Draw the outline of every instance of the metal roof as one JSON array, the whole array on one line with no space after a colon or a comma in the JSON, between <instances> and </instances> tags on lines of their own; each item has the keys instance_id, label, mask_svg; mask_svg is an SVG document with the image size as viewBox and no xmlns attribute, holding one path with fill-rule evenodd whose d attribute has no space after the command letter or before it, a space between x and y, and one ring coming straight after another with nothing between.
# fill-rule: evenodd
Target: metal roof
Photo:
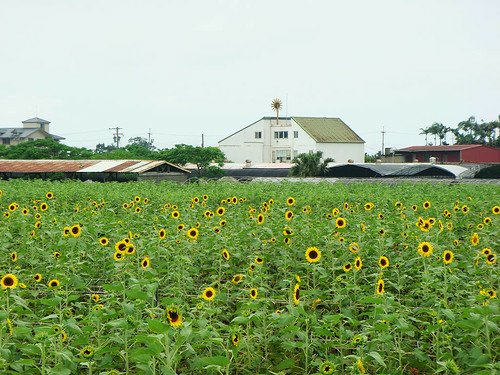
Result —
<instances>
[{"instance_id":1,"label":"metal roof","mask_svg":"<svg viewBox=\"0 0 500 375\"><path fill-rule=\"evenodd\" d=\"M294 117L291 118L308 134L318 143L365 143L363 139L359 137L356 133L339 118L302 117Z\"/></svg>"},{"instance_id":2,"label":"metal roof","mask_svg":"<svg viewBox=\"0 0 500 375\"><path fill-rule=\"evenodd\" d=\"M328 176L337 177L400 177L423 176L433 177L434 176L445 176L457 178L462 178L473 177L474 173L471 169L462 166L452 165L441 165L426 163L353 163L351 164L335 164L329 168Z\"/></svg>"},{"instance_id":3,"label":"metal roof","mask_svg":"<svg viewBox=\"0 0 500 375\"><path fill-rule=\"evenodd\" d=\"M50 122L46 120L36 117L29 119L21 122L24 123L33 123L46 124L50 124Z\"/></svg>"},{"instance_id":4,"label":"metal roof","mask_svg":"<svg viewBox=\"0 0 500 375\"><path fill-rule=\"evenodd\" d=\"M415 152L438 151L459 151L467 149L475 148L483 146L479 144L467 144L463 145L442 145L436 146L413 146L402 148L395 151L399 152Z\"/></svg>"},{"instance_id":5,"label":"metal roof","mask_svg":"<svg viewBox=\"0 0 500 375\"><path fill-rule=\"evenodd\" d=\"M0 173L40 173L63 172L88 173L110 172L125 173L144 173L161 166L168 166L185 173L191 173L188 170L165 161L137 160L0 160Z\"/></svg>"}]
</instances>

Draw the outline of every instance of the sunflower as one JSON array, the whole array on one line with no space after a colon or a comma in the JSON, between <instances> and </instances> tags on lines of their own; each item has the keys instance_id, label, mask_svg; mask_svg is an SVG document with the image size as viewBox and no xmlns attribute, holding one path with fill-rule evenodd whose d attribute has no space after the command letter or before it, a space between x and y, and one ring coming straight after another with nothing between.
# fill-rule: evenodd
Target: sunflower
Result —
<instances>
[{"instance_id":1,"label":"sunflower","mask_svg":"<svg viewBox=\"0 0 500 375\"><path fill-rule=\"evenodd\" d=\"M314 263L319 261L321 258L321 251L316 247L308 247L305 252L305 256L306 260L310 263Z\"/></svg>"},{"instance_id":2,"label":"sunflower","mask_svg":"<svg viewBox=\"0 0 500 375\"><path fill-rule=\"evenodd\" d=\"M27 215L29 214L29 209L25 208L22 210L22 214L26 216Z\"/></svg>"},{"instance_id":3,"label":"sunflower","mask_svg":"<svg viewBox=\"0 0 500 375\"><path fill-rule=\"evenodd\" d=\"M355 260L354 264L354 268L358 271L362 268L362 261L360 257L358 256Z\"/></svg>"},{"instance_id":4,"label":"sunflower","mask_svg":"<svg viewBox=\"0 0 500 375\"><path fill-rule=\"evenodd\" d=\"M258 292L257 288L251 288L249 294L252 299L256 299L258 295Z\"/></svg>"},{"instance_id":5,"label":"sunflower","mask_svg":"<svg viewBox=\"0 0 500 375\"><path fill-rule=\"evenodd\" d=\"M229 260L231 256L228 250L227 249L223 249L222 252L222 257L227 261Z\"/></svg>"},{"instance_id":6,"label":"sunflower","mask_svg":"<svg viewBox=\"0 0 500 375\"><path fill-rule=\"evenodd\" d=\"M148 198L144 198L143 202L146 206L147 205L150 203L150 199Z\"/></svg>"},{"instance_id":7,"label":"sunflower","mask_svg":"<svg viewBox=\"0 0 500 375\"><path fill-rule=\"evenodd\" d=\"M376 292L378 294L383 294L385 292L384 288L385 284L383 279L379 279L377 283L377 287Z\"/></svg>"},{"instance_id":8,"label":"sunflower","mask_svg":"<svg viewBox=\"0 0 500 375\"><path fill-rule=\"evenodd\" d=\"M292 197L288 197L286 201L286 204L289 206L293 206L296 202L295 198Z\"/></svg>"},{"instance_id":9,"label":"sunflower","mask_svg":"<svg viewBox=\"0 0 500 375\"><path fill-rule=\"evenodd\" d=\"M172 211L171 216L171 217L175 219L179 219L180 217L181 216L179 211L176 210Z\"/></svg>"},{"instance_id":10,"label":"sunflower","mask_svg":"<svg viewBox=\"0 0 500 375\"><path fill-rule=\"evenodd\" d=\"M263 214L259 214L257 217L257 223L258 225L262 225L264 222L265 218Z\"/></svg>"},{"instance_id":11,"label":"sunflower","mask_svg":"<svg viewBox=\"0 0 500 375\"><path fill-rule=\"evenodd\" d=\"M18 252L13 252L10 254L11 260L12 262L16 262L18 258L17 253Z\"/></svg>"},{"instance_id":12,"label":"sunflower","mask_svg":"<svg viewBox=\"0 0 500 375\"><path fill-rule=\"evenodd\" d=\"M489 217L485 217L483 220L484 225L485 224L487 224L491 223L492 219Z\"/></svg>"},{"instance_id":13,"label":"sunflower","mask_svg":"<svg viewBox=\"0 0 500 375\"><path fill-rule=\"evenodd\" d=\"M44 204L43 202L40 206L40 209L42 212L47 210L49 206L48 205L48 204L44 202Z\"/></svg>"},{"instance_id":14,"label":"sunflower","mask_svg":"<svg viewBox=\"0 0 500 375\"><path fill-rule=\"evenodd\" d=\"M78 224L76 224L71 227L70 232L73 237L79 237L81 234L82 229L80 225Z\"/></svg>"},{"instance_id":15,"label":"sunflower","mask_svg":"<svg viewBox=\"0 0 500 375\"><path fill-rule=\"evenodd\" d=\"M10 213L8 212L4 212L3 215L5 218L9 218L10 217Z\"/></svg>"},{"instance_id":16,"label":"sunflower","mask_svg":"<svg viewBox=\"0 0 500 375\"><path fill-rule=\"evenodd\" d=\"M492 253L491 249L489 248L483 248L481 253L484 255L488 255Z\"/></svg>"},{"instance_id":17,"label":"sunflower","mask_svg":"<svg viewBox=\"0 0 500 375\"><path fill-rule=\"evenodd\" d=\"M366 371L364 367L363 362L361 358L358 358L356 362L356 365L358 369L359 373L364 374L366 373Z\"/></svg>"},{"instance_id":18,"label":"sunflower","mask_svg":"<svg viewBox=\"0 0 500 375\"><path fill-rule=\"evenodd\" d=\"M140 213L142 210L142 208L140 207L136 207L134 211L137 213Z\"/></svg>"},{"instance_id":19,"label":"sunflower","mask_svg":"<svg viewBox=\"0 0 500 375\"><path fill-rule=\"evenodd\" d=\"M243 281L244 277L244 275L242 274L237 274L233 276L232 281L233 284L236 285Z\"/></svg>"},{"instance_id":20,"label":"sunflower","mask_svg":"<svg viewBox=\"0 0 500 375\"><path fill-rule=\"evenodd\" d=\"M208 287L203 291L202 295L202 298L208 301L212 301L215 297L216 296L216 292L214 288L210 287Z\"/></svg>"},{"instance_id":21,"label":"sunflower","mask_svg":"<svg viewBox=\"0 0 500 375\"><path fill-rule=\"evenodd\" d=\"M292 298L293 298L293 303L296 305L298 305L300 301L300 287L299 283L296 283L294 287Z\"/></svg>"},{"instance_id":22,"label":"sunflower","mask_svg":"<svg viewBox=\"0 0 500 375\"><path fill-rule=\"evenodd\" d=\"M139 196L135 196L134 199L135 202L140 202L141 201L141 197Z\"/></svg>"},{"instance_id":23,"label":"sunflower","mask_svg":"<svg viewBox=\"0 0 500 375\"><path fill-rule=\"evenodd\" d=\"M129 208L129 204L125 202L125 203L122 204L122 208L124 209L128 209Z\"/></svg>"},{"instance_id":24,"label":"sunflower","mask_svg":"<svg viewBox=\"0 0 500 375\"><path fill-rule=\"evenodd\" d=\"M2 287L2 289L12 289L16 288L18 284L18 280L16 276L14 274L10 274L10 273L2 277L2 278L0 281L0 283Z\"/></svg>"},{"instance_id":25,"label":"sunflower","mask_svg":"<svg viewBox=\"0 0 500 375\"><path fill-rule=\"evenodd\" d=\"M50 192L47 192L45 196L46 196L47 200L48 198L49 200L54 198L54 193L49 191Z\"/></svg>"},{"instance_id":26,"label":"sunflower","mask_svg":"<svg viewBox=\"0 0 500 375\"><path fill-rule=\"evenodd\" d=\"M492 253L486 256L486 262L489 266L490 265L496 264L497 260L497 256L496 253Z\"/></svg>"},{"instance_id":27,"label":"sunflower","mask_svg":"<svg viewBox=\"0 0 500 375\"><path fill-rule=\"evenodd\" d=\"M423 208L426 209L427 209L431 207L431 203L429 201L425 201L423 204Z\"/></svg>"},{"instance_id":28,"label":"sunflower","mask_svg":"<svg viewBox=\"0 0 500 375\"><path fill-rule=\"evenodd\" d=\"M177 227L178 230L181 231L184 229L185 229L185 225L183 224L179 224Z\"/></svg>"},{"instance_id":29,"label":"sunflower","mask_svg":"<svg viewBox=\"0 0 500 375\"><path fill-rule=\"evenodd\" d=\"M384 218L384 215L382 213L378 213L377 218L380 220Z\"/></svg>"},{"instance_id":30,"label":"sunflower","mask_svg":"<svg viewBox=\"0 0 500 375\"><path fill-rule=\"evenodd\" d=\"M61 342L65 342L67 340L68 336L67 332L63 330L62 330L59 335L59 336L61 340Z\"/></svg>"},{"instance_id":31,"label":"sunflower","mask_svg":"<svg viewBox=\"0 0 500 375\"><path fill-rule=\"evenodd\" d=\"M236 332L231 335L231 340L232 344L236 347L239 345L240 341L240 334Z\"/></svg>"},{"instance_id":32,"label":"sunflower","mask_svg":"<svg viewBox=\"0 0 500 375\"><path fill-rule=\"evenodd\" d=\"M254 260L255 263L259 265L261 265L265 262L264 261L263 257L259 256L257 256Z\"/></svg>"},{"instance_id":33,"label":"sunflower","mask_svg":"<svg viewBox=\"0 0 500 375\"><path fill-rule=\"evenodd\" d=\"M428 257L432 254L433 250L433 246L431 243L427 242L422 242L418 245L418 249L417 250L420 255L424 257Z\"/></svg>"},{"instance_id":34,"label":"sunflower","mask_svg":"<svg viewBox=\"0 0 500 375\"><path fill-rule=\"evenodd\" d=\"M199 230L196 228L192 228L187 231L187 235L190 239L197 240L199 234Z\"/></svg>"},{"instance_id":35,"label":"sunflower","mask_svg":"<svg viewBox=\"0 0 500 375\"><path fill-rule=\"evenodd\" d=\"M127 241L123 240L122 240L118 242L117 242L114 247L117 252L122 252L120 253L126 252L127 249L129 244Z\"/></svg>"},{"instance_id":36,"label":"sunflower","mask_svg":"<svg viewBox=\"0 0 500 375\"><path fill-rule=\"evenodd\" d=\"M176 328L182 325L183 320L182 317L177 308L173 307L169 307L166 312L169 323L172 327Z\"/></svg>"},{"instance_id":37,"label":"sunflower","mask_svg":"<svg viewBox=\"0 0 500 375\"><path fill-rule=\"evenodd\" d=\"M230 199L232 204L237 204L238 202L238 198L235 196L234 196Z\"/></svg>"},{"instance_id":38,"label":"sunflower","mask_svg":"<svg viewBox=\"0 0 500 375\"><path fill-rule=\"evenodd\" d=\"M443 260L444 264L449 264L453 261L454 257L454 253L453 252L449 250L445 250L443 254Z\"/></svg>"},{"instance_id":39,"label":"sunflower","mask_svg":"<svg viewBox=\"0 0 500 375\"><path fill-rule=\"evenodd\" d=\"M469 211L469 207L467 205L463 205L461 209L461 210L463 214L467 214Z\"/></svg>"},{"instance_id":40,"label":"sunflower","mask_svg":"<svg viewBox=\"0 0 500 375\"><path fill-rule=\"evenodd\" d=\"M221 206L217 208L216 212L218 216L223 216L225 214L226 210L224 207Z\"/></svg>"},{"instance_id":41,"label":"sunflower","mask_svg":"<svg viewBox=\"0 0 500 375\"><path fill-rule=\"evenodd\" d=\"M335 218L339 213L340 212L338 208L336 208L336 207L332 209L332 214Z\"/></svg>"},{"instance_id":42,"label":"sunflower","mask_svg":"<svg viewBox=\"0 0 500 375\"><path fill-rule=\"evenodd\" d=\"M84 346L80 351L80 353L83 357L88 358L92 357L94 353L94 349L90 346Z\"/></svg>"},{"instance_id":43,"label":"sunflower","mask_svg":"<svg viewBox=\"0 0 500 375\"><path fill-rule=\"evenodd\" d=\"M285 220L289 221L292 220L294 215L293 211L289 210L288 209L285 213Z\"/></svg>"},{"instance_id":44,"label":"sunflower","mask_svg":"<svg viewBox=\"0 0 500 375\"><path fill-rule=\"evenodd\" d=\"M60 252L57 251L53 252L54 259L55 258L60 258L61 254Z\"/></svg>"},{"instance_id":45,"label":"sunflower","mask_svg":"<svg viewBox=\"0 0 500 375\"><path fill-rule=\"evenodd\" d=\"M283 238L285 239L283 240L286 245L288 245L292 243L292 239L288 237L287 238Z\"/></svg>"},{"instance_id":46,"label":"sunflower","mask_svg":"<svg viewBox=\"0 0 500 375\"><path fill-rule=\"evenodd\" d=\"M385 230L384 228L380 228L378 232L380 236L384 236L385 234Z\"/></svg>"},{"instance_id":47,"label":"sunflower","mask_svg":"<svg viewBox=\"0 0 500 375\"><path fill-rule=\"evenodd\" d=\"M149 267L150 267L151 262L149 257L147 256L145 256L141 262L141 267L144 269L148 268Z\"/></svg>"},{"instance_id":48,"label":"sunflower","mask_svg":"<svg viewBox=\"0 0 500 375\"><path fill-rule=\"evenodd\" d=\"M47 285L51 288L55 288L60 286L60 281L56 279L53 279L49 281Z\"/></svg>"},{"instance_id":49,"label":"sunflower","mask_svg":"<svg viewBox=\"0 0 500 375\"><path fill-rule=\"evenodd\" d=\"M92 301L97 303L97 301L98 303L100 299L100 295L95 293L93 294L91 294L91 299Z\"/></svg>"},{"instance_id":50,"label":"sunflower","mask_svg":"<svg viewBox=\"0 0 500 375\"><path fill-rule=\"evenodd\" d=\"M42 280L42 275L39 273L38 273L34 275L34 281L38 283L39 282Z\"/></svg>"},{"instance_id":51,"label":"sunflower","mask_svg":"<svg viewBox=\"0 0 500 375\"><path fill-rule=\"evenodd\" d=\"M109 243L109 239L106 237L101 237L99 240L99 242L103 247L108 245Z\"/></svg>"},{"instance_id":52,"label":"sunflower","mask_svg":"<svg viewBox=\"0 0 500 375\"><path fill-rule=\"evenodd\" d=\"M359 252L360 248L360 246L355 242L354 242L350 244L348 248L352 253L357 254Z\"/></svg>"},{"instance_id":53,"label":"sunflower","mask_svg":"<svg viewBox=\"0 0 500 375\"><path fill-rule=\"evenodd\" d=\"M319 369L321 374L325 374L327 375L332 374L335 368L334 364L333 363L329 361L326 361L321 364Z\"/></svg>"},{"instance_id":54,"label":"sunflower","mask_svg":"<svg viewBox=\"0 0 500 375\"><path fill-rule=\"evenodd\" d=\"M417 211L418 210L418 206L416 205L412 205L411 208L413 211Z\"/></svg>"},{"instance_id":55,"label":"sunflower","mask_svg":"<svg viewBox=\"0 0 500 375\"><path fill-rule=\"evenodd\" d=\"M473 235L471 237L471 243L473 246L477 246L479 243L479 237L477 233L473 233Z\"/></svg>"},{"instance_id":56,"label":"sunflower","mask_svg":"<svg viewBox=\"0 0 500 375\"><path fill-rule=\"evenodd\" d=\"M367 211L369 211L374 208L375 204L374 206L374 203L370 202L368 202L364 204L364 209Z\"/></svg>"},{"instance_id":57,"label":"sunflower","mask_svg":"<svg viewBox=\"0 0 500 375\"><path fill-rule=\"evenodd\" d=\"M500 214L500 206L495 206L493 207L492 208L492 213L496 215L499 214Z\"/></svg>"},{"instance_id":58,"label":"sunflower","mask_svg":"<svg viewBox=\"0 0 500 375\"><path fill-rule=\"evenodd\" d=\"M116 261L121 261L125 259L125 254L124 252L116 251L115 252L113 255L113 259Z\"/></svg>"},{"instance_id":59,"label":"sunflower","mask_svg":"<svg viewBox=\"0 0 500 375\"><path fill-rule=\"evenodd\" d=\"M389 259L385 256L380 256L378 263L380 268L385 268L389 267L390 261L389 263Z\"/></svg>"},{"instance_id":60,"label":"sunflower","mask_svg":"<svg viewBox=\"0 0 500 375\"><path fill-rule=\"evenodd\" d=\"M336 228L345 228L347 224L346 219L342 217L338 217L336 220Z\"/></svg>"},{"instance_id":61,"label":"sunflower","mask_svg":"<svg viewBox=\"0 0 500 375\"><path fill-rule=\"evenodd\" d=\"M346 272L346 273L352 270L352 264L350 263L346 263L343 267L344 272Z\"/></svg>"}]
</instances>

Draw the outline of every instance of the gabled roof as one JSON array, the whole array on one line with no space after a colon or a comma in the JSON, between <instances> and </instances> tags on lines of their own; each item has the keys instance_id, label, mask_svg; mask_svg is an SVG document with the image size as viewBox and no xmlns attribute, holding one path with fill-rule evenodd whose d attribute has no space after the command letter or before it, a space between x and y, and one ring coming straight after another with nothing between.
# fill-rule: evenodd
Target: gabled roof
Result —
<instances>
[{"instance_id":1,"label":"gabled roof","mask_svg":"<svg viewBox=\"0 0 500 375\"><path fill-rule=\"evenodd\" d=\"M462 145L447 145L425 146L412 146L396 150L399 152L418 152L441 151L459 151L484 146L479 144L466 144Z\"/></svg>"},{"instance_id":2,"label":"gabled roof","mask_svg":"<svg viewBox=\"0 0 500 375\"><path fill-rule=\"evenodd\" d=\"M18 138L20 139L29 138L30 135L36 132L40 132L45 133L46 137L50 137L56 140L62 140L66 138L48 133L44 130L40 128L0 128L0 139L7 138L11 139Z\"/></svg>"},{"instance_id":3,"label":"gabled roof","mask_svg":"<svg viewBox=\"0 0 500 375\"><path fill-rule=\"evenodd\" d=\"M279 120L288 120L292 119L310 136L318 143L365 143L365 141L361 138L348 126L339 118L302 117L279 117ZM277 118L266 116L235 132L219 141L219 143L246 129L263 120L272 120Z\"/></svg>"},{"instance_id":4,"label":"gabled roof","mask_svg":"<svg viewBox=\"0 0 500 375\"><path fill-rule=\"evenodd\" d=\"M36 117L29 119L21 122L24 123L33 123L46 124L50 124L50 122L46 120Z\"/></svg>"},{"instance_id":5,"label":"gabled roof","mask_svg":"<svg viewBox=\"0 0 500 375\"><path fill-rule=\"evenodd\" d=\"M293 120L309 135L318 143L365 143L363 139L359 137L356 133L339 118L302 117L292 117Z\"/></svg>"}]
</instances>

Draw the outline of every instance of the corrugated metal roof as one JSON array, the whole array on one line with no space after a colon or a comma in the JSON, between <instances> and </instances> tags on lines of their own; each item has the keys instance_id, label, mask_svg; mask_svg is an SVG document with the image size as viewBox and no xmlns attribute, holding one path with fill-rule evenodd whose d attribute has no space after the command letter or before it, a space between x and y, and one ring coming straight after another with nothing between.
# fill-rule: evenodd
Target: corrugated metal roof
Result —
<instances>
[{"instance_id":1,"label":"corrugated metal roof","mask_svg":"<svg viewBox=\"0 0 500 375\"><path fill-rule=\"evenodd\" d=\"M450 145L428 146L413 146L402 148L395 151L402 152L415 152L438 151L458 151L473 148L480 147L483 145L475 144L469 144L465 145Z\"/></svg>"},{"instance_id":2,"label":"corrugated metal roof","mask_svg":"<svg viewBox=\"0 0 500 375\"><path fill-rule=\"evenodd\" d=\"M300 117L294 117L291 118L318 143L365 143L363 139L359 137L356 133L339 118Z\"/></svg>"},{"instance_id":3,"label":"corrugated metal roof","mask_svg":"<svg viewBox=\"0 0 500 375\"><path fill-rule=\"evenodd\" d=\"M163 165L167 165L186 173L191 173L186 169L165 161L149 160L0 160L0 172L5 173L40 173L63 172L88 173L110 172L127 173L144 173Z\"/></svg>"},{"instance_id":4,"label":"corrugated metal roof","mask_svg":"<svg viewBox=\"0 0 500 375\"><path fill-rule=\"evenodd\" d=\"M471 171L467 167L452 165L441 165L426 163L385 163L381 164L377 163L354 163L352 164L336 164L329 168L329 174L338 177L343 177L345 173L350 177L370 176L377 177L404 177L424 175L425 176L441 176L445 174L456 178L469 177Z\"/></svg>"},{"instance_id":5,"label":"corrugated metal roof","mask_svg":"<svg viewBox=\"0 0 500 375\"><path fill-rule=\"evenodd\" d=\"M24 123L34 123L45 124L49 124L50 122L46 120L36 117L29 119L21 122Z\"/></svg>"}]
</instances>

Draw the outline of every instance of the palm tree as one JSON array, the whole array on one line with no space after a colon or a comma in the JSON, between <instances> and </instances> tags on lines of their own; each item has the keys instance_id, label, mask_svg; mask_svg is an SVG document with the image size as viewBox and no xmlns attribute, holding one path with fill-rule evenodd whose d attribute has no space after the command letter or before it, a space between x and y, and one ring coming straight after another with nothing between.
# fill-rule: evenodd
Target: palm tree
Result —
<instances>
[{"instance_id":1,"label":"palm tree","mask_svg":"<svg viewBox=\"0 0 500 375\"><path fill-rule=\"evenodd\" d=\"M280 111L282 107L282 103L280 99L277 98L272 101L271 105L273 109L276 113L276 124L278 124L279 115L279 111Z\"/></svg>"},{"instance_id":2,"label":"palm tree","mask_svg":"<svg viewBox=\"0 0 500 375\"><path fill-rule=\"evenodd\" d=\"M292 161L294 165L290 170L289 175L299 177L311 177L322 176L326 175L328 163L335 161L331 158L322 159L323 154L320 150L316 152L302 153L295 157Z\"/></svg>"},{"instance_id":3,"label":"palm tree","mask_svg":"<svg viewBox=\"0 0 500 375\"><path fill-rule=\"evenodd\" d=\"M427 128L420 128L421 132L418 134L425 134L425 142L426 146L428 144L428 140L427 138L429 133L429 129Z\"/></svg>"}]
</instances>

